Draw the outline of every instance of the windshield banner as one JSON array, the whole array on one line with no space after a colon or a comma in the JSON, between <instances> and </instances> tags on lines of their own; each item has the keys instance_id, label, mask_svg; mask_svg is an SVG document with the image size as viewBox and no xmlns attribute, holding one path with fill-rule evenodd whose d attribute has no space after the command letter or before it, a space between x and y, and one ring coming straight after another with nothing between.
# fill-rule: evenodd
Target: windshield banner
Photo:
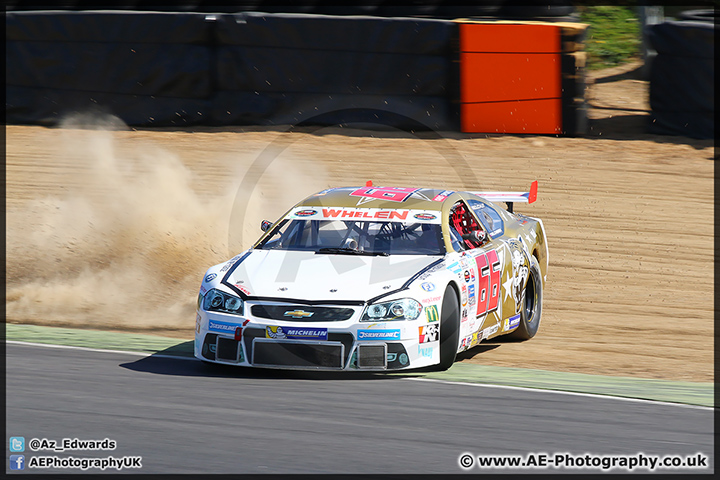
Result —
<instances>
[{"instance_id":1,"label":"windshield banner","mask_svg":"<svg viewBox=\"0 0 720 480\"><path fill-rule=\"evenodd\" d=\"M316 220L345 220L391 222L414 223L422 223L441 224L441 216L439 211L427 210L395 209L371 208L336 207L313 207L303 206L293 208L285 218L295 220L303 219Z\"/></svg>"}]
</instances>

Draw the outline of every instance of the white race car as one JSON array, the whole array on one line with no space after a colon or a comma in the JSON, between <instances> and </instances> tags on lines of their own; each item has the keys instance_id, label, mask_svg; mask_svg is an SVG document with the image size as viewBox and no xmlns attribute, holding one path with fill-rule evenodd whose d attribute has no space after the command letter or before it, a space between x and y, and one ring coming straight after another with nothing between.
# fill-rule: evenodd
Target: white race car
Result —
<instances>
[{"instance_id":1,"label":"white race car","mask_svg":"<svg viewBox=\"0 0 720 480\"><path fill-rule=\"evenodd\" d=\"M457 354L499 334L528 340L538 332L548 260L546 237L542 220L511 212L514 202L535 202L538 182L534 182L529 192L456 192L441 189L367 186L322 190L294 206L275 223L263 221L263 234L253 247L226 262L207 269L198 298L194 355L205 362L266 368L389 371L426 367L449 369Z\"/></svg>"}]
</instances>

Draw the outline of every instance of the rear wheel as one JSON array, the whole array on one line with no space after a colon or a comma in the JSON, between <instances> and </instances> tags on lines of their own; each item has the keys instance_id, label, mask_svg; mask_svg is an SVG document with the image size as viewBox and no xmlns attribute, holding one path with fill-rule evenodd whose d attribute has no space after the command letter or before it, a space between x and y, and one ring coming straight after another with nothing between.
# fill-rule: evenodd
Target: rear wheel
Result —
<instances>
[{"instance_id":1,"label":"rear wheel","mask_svg":"<svg viewBox=\"0 0 720 480\"><path fill-rule=\"evenodd\" d=\"M542 310L542 291L543 287L541 274L538 261L534 256L531 256L527 283L521 299L521 313L520 323L516 330L508 335L509 339L527 340L535 336L539 328Z\"/></svg>"},{"instance_id":2,"label":"rear wheel","mask_svg":"<svg viewBox=\"0 0 720 480\"><path fill-rule=\"evenodd\" d=\"M452 286L448 285L445 292L441 309L440 330L440 363L436 369L443 371L449 369L455 361L459 339L460 313L459 301L455 290Z\"/></svg>"}]
</instances>

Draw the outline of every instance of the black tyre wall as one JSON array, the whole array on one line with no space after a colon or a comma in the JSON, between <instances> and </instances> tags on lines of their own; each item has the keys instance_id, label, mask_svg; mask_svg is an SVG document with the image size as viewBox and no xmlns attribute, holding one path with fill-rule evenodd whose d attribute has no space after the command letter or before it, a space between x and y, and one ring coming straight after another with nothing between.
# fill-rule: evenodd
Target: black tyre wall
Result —
<instances>
[{"instance_id":1,"label":"black tyre wall","mask_svg":"<svg viewBox=\"0 0 720 480\"><path fill-rule=\"evenodd\" d=\"M218 80L217 110L213 118L220 123L295 124L323 113L322 122L332 124L347 121L374 121L376 112L362 116L362 110L385 110L418 120L434 129L456 129L450 116L451 42L456 28L454 22L425 19L393 19L370 17L344 17L317 15L270 14L250 12L240 14L219 16L217 20L217 59L215 76ZM348 109L358 114L354 119L347 116Z\"/></svg>"},{"instance_id":2,"label":"black tyre wall","mask_svg":"<svg viewBox=\"0 0 720 480\"><path fill-rule=\"evenodd\" d=\"M458 29L453 21L413 18L343 17L319 15L250 13L226 14L97 11L7 12L6 17L6 122L53 124L70 112L92 110L114 114L130 126L167 126L249 124L295 124L312 118L330 124L354 121L374 122L383 111L390 112L384 123L401 128L416 128L419 124L435 130L457 130L459 115L453 110L452 99L458 96L449 86L456 84L452 51Z\"/></svg>"},{"instance_id":3,"label":"black tyre wall","mask_svg":"<svg viewBox=\"0 0 720 480\"><path fill-rule=\"evenodd\" d=\"M651 64L650 77L650 104L652 112L650 118L649 129L650 133L681 135L696 138L714 138L714 24L708 22L686 21L668 21L648 27L648 38L657 55Z\"/></svg>"},{"instance_id":4,"label":"black tyre wall","mask_svg":"<svg viewBox=\"0 0 720 480\"><path fill-rule=\"evenodd\" d=\"M126 123L132 125L179 125L197 123L210 112L211 80L211 27L204 14L185 13L117 12L76 12L46 11L6 13L6 122L53 124L64 115L75 111L100 110L117 115Z\"/></svg>"}]
</instances>

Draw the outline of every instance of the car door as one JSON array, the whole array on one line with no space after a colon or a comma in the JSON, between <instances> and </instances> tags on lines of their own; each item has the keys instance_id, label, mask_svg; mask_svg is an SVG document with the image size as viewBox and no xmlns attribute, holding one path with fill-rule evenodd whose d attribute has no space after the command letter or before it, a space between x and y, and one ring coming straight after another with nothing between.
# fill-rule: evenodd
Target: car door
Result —
<instances>
[{"instance_id":1,"label":"car door","mask_svg":"<svg viewBox=\"0 0 720 480\"><path fill-rule=\"evenodd\" d=\"M460 200L454 204L449 217L451 235L456 239L452 246L460 254L461 276L461 296L462 326L461 331L467 338L463 339L466 347L470 347L497 331L500 324L501 312L501 281L503 269L502 242L490 236L489 231L497 231L497 227L481 222L465 200Z\"/></svg>"},{"instance_id":2,"label":"car door","mask_svg":"<svg viewBox=\"0 0 720 480\"><path fill-rule=\"evenodd\" d=\"M486 322L486 328L495 321L500 323L499 329L501 333L512 330L518 326L520 319L520 305L522 298L522 291L528 276L528 271L530 263L527 248L520 237L514 238L507 234L508 229L512 230L512 226L506 225L496 206L489 202L478 199L469 198L468 203L478 219L490 232L490 237L501 263L500 282L500 297L497 309L493 312L487 311L491 314ZM487 332L486 336L495 334L494 328Z\"/></svg>"}]
</instances>

